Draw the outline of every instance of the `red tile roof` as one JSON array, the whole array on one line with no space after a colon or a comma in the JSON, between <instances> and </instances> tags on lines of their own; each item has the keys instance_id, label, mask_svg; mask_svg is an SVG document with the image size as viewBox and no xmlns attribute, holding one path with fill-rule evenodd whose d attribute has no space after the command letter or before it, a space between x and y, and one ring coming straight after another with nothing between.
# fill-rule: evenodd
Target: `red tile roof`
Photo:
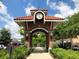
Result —
<instances>
[{"instance_id":1,"label":"red tile roof","mask_svg":"<svg viewBox=\"0 0 79 59\"><path fill-rule=\"evenodd\" d=\"M63 20L63 18L61 18L53 16L46 16L45 19L48 20Z\"/></svg>"},{"instance_id":2,"label":"red tile roof","mask_svg":"<svg viewBox=\"0 0 79 59\"><path fill-rule=\"evenodd\" d=\"M15 20L32 20L33 18L33 16L21 16L23 17L17 17L13 19Z\"/></svg>"},{"instance_id":3,"label":"red tile roof","mask_svg":"<svg viewBox=\"0 0 79 59\"><path fill-rule=\"evenodd\" d=\"M33 16L25 16L21 17L17 17L13 20L32 20L33 18ZM45 16L45 20L63 20L65 19L61 18L53 16Z\"/></svg>"}]
</instances>

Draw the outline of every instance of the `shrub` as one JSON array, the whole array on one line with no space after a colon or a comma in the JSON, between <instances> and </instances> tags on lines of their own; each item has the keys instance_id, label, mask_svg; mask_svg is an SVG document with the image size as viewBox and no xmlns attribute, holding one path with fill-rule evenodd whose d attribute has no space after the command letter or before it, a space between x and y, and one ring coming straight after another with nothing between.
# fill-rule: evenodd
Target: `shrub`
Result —
<instances>
[{"instance_id":1,"label":"shrub","mask_svg":"<svg viewBox=\"0 0 79 59\"><path fill-rule=\"evenodd\" d=\"M53 48L58 48L58 46L59 48L58 43L55 42L53 45Z\"/></svg>"},{"instance_id":2,"label":"shrub","mask_svg":"<svg viewBox=\"0 0 79 59\"><path fill-rule=\"evenodd\" d=\"M22 59L26 58L26 57L28 54L28 50L25 46L21 45L22 46L18 46L15 48L14 49L12 53L12 59ZM0 59L9 59L9 54L7 50L3 49L1 49L0 52Z\"/></svg>"},{"instance_id":3,"label":"shrub","mask_svg":"<svg viewBox=\"0 0 79 59\"><path fill-rule=\"evenodd\" d=\"M59 59L79 59L79 52L77 51L70 50L66 50L61 48L56 48L52 50L52 52L56 58L57 57Z\"/></svg>"},{"instance_id":4,"label":"shrub","mask_svg":"<svg viewBox=\"0 0 79 59\"><path fill-rule=\"evenodd\" d=\"M26 47L22 46L19 46L15 48L12 54L13 55L13 59L24 59L28 54L28 49Z\"/></svg>"},{"instance_id":5,"label":"shrub","mask_svg":"<svg viewBox=\"0 0 79 59\"><path fill-rule=\"evenodd\" d=\"M9 55L7 51L8 50L1 49L0 52L0 59L8 59Z\"/></svg>"}]
</instances>

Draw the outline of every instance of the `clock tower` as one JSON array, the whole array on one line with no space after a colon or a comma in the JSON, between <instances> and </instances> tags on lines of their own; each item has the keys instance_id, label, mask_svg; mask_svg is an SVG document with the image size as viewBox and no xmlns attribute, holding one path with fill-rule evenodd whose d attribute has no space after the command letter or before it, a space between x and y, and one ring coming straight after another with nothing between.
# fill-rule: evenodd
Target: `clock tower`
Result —
<instances>
[{"instance_id":1,"label":"clock tower","mask_svg":"<svg viewBox=\"0 0 79 59\"><path fill-rule=\"evenodd\" d=\"M55 26L59 23L63 22L65 20L63 18L52 16L47 15L48 10L45 10L41 9L43 10L36 9L34 10L30 10L31 14L31 16L27 16L17 17L14 19L19 25L19 26L23 26L24 27L25 35L24 33L25 40L25 44L28 48L32 49L30 48L33 48L32 41L32 36L35 32L39 32L40 31L44 33L45 33L46 39L45 47L47 50L51 48L53 44L54 39L53 41L53 35L52 30L53 32L54 26Z\"/></svg>"}]
</instances>

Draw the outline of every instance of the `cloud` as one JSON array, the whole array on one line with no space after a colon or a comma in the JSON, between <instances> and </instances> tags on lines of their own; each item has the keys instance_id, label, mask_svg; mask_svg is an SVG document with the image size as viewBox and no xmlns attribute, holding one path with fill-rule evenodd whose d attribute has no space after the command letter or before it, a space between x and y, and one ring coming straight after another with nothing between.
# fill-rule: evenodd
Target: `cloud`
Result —
<instances>
[{"instance_id":1,"label":"cloud","mask_svg":"<svg viewBox=\"0 0 79 59\"><path fill-rule=\"evenodd\" d=\"M50 0L47 0L46 4L47 3L48 6Z\"/></svg>"},{"instance_id":2,"label":"cloud","mask_svg":"<svg viewBox=\"0 0 79 59\"><path fill-rule=\"evenodd\" d=\"M8 19L9 19L13 18L8 14L7 8L1 1L0 3L0 15Z\"/></svg>"},{"instance_id":3,"label":"cloud","mask_svg":"<svg viewBox=\"0 0 79 59\"><path fill-rule=\"evenodd\" d=\"M53 16L64 18L64 16L60 14L56 14Z\"/></svg>"},{"instance_id":4,"label":"cloud","mask_svg":"<svg viewBox=\"0 0 79 59\"><path fill-rule=\"evenodd\" d=\"M18 32L19 27L15 22L13 19L12 15L11 17L10 14L8 12L7 8L1 1L0 4L0 21L4 21L6 23L4 27L9 30L10 30L11 34L11 38L13 39L14 38L21 38L22 37Z\"/></svg>"},{"instance_id":5,"label":"cloud","mask_svg":"<svg viewBox=\"0 0 79 59\"><path fill-rule=\"evenodd\" d=\"M75 6L74 10L75 12L79 12L79 0L71 0L73 1Z\"/></svg>"},{"instance_id":6,"label":"cloud","mask_svg":"<svg viewBox=\"0 0 79 59\"><path fill-rule=\"evenodd\" d=\"M1 1L0 3L0 12L1 14L5 14L6 16L7 12L7 8Z\"/></svg>"},{"instance_id":7,"label":"cloud","mask_svg":"<svg viewBox=\"0 0 79 59\"><path fill-rule=\"evenodd\" d=\"M48 5L51 9L58 11L58 13L54 15L56 16L60 17L59 16L64 18L65 17L70 16L79 11L79 1L77 0L73 0L75 5L75 8L74 9L70 8L72 7L67 4L67 3L59 1L60 2L48 2L47 6Z\"/></svg>"},{"instance_id":8,"label":"cloud","mask_svg":"<svg viewBox=\"0 0 79 59\"><path fill-rule=\"evenodd\" d=\"M32 5L31 4L30 2L25 9L24 9L27 16L30 15L31 15L30 10L35 9L36 9L36 7Z\"/></svg>"},{"instance_id":9,"label":"cloud","mask_svg":"<svg viewBox=\"0 0 79 59\"><path fill-rule=\"evenodd\" d=\"M18 33L19 27L13 20L12 22L7 24L6 26L5 24L5 28L9 30L11 33L11 39L19 39L23 37L23 36Z\"/></svg>"},{"instance_id":10,"label":"cloud","mask_svg":"<svg viewBox=\"0 0 79 59\"><path fill-rule=\"evenodd\" d=\"M71 0L74 2L75 6L75 8L78 8L79 10L79 0Z\"/></svg>"},{"instance_id":11,"label":"cloud","mask_svg":"<svg viewBox=\"0 0 79 59\"><path fill-rule=\"evenodd\" d=\"M66 3L60 2L58 3L60 4L56 4L54 8L55 10L56 8L63 17L66 17L70 15L74 14L74 10L72 10L70 6L69 7Z\"/></svg>"}]
</instances>

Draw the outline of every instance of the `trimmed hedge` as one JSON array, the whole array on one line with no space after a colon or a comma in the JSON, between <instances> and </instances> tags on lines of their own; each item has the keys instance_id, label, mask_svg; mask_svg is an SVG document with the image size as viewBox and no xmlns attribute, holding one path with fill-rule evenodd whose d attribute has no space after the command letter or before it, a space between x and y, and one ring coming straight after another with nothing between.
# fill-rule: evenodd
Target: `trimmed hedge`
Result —
<instances>
[{"instance_id":1,"label":"trimmed hedge","mask_svg":"<svg viewBox=\"0 0 79 59\"><path fill-rule=\"evenodd\" d=\"M56 49L52 49L52 51L51 51L54 56L59 59L79 59L79 52L77 51L70 50L66 50L61 48L54 48Z\"/></svg>"}]
</instances>

